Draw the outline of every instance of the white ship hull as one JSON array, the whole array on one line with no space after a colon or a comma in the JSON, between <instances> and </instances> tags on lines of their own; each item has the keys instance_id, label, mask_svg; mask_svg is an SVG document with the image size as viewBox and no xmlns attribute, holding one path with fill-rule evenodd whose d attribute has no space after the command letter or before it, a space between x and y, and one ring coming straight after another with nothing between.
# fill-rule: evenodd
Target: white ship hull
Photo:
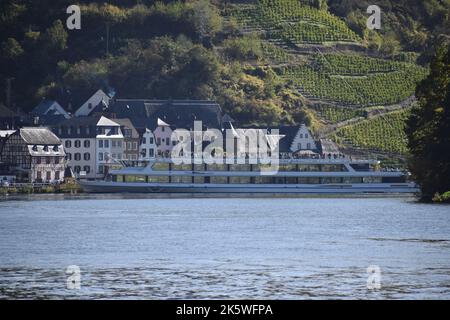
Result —
<instances>
[{"instance_id":1,"label":"white ship hull","mask_svg":"<svg viewBox=\"0 0 450 320\"><path fill-rule=\"evenodd\" d=\"M271 184L183 184L129 183L111 182L101 181L79 181L84 191L90 193L195 193L206 194L223 193L227 194L246 193L279 194L368 194L373 193L378 194L401 193L416 193L420 191L414 183L399 183L391 184L387 183L373 184L369 183L353 184Z\"/></svg>"}]
</instances>

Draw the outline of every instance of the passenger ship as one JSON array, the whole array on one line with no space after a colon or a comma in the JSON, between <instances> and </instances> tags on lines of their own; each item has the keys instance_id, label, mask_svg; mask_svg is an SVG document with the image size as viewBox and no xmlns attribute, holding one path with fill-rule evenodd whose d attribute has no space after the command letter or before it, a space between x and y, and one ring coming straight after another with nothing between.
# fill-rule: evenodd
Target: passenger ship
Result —
<instances>
[{"instance_id":1,"label":"passenger ship","mask_svg":"<svg viewBox=\"0 0 450 320\"><path fill-rule=\"evenodd\" d=\"M408 181L408 174L400 171L384 171L379 169L379 161L373 160L353 160L349 158L327 159L319 159L279 159L279 171L271 175L267 175L267 166L259 164L249 164L248 160L243 164L208 165L204 164L176 165L170 159L164 160L160 159L135 167L126 167L116 170L111 170L103 181L79 181L85 192L100 193L157 193L242 194L369 194L412 193L420 192L417 185Z\"/></svg>"}]
</instances>

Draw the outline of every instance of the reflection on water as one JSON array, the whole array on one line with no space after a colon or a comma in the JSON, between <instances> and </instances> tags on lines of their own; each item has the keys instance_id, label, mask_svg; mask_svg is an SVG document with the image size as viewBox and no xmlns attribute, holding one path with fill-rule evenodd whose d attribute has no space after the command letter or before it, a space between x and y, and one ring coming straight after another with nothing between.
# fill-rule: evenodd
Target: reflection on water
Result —
<instances>
[{"instance_id":1,"label":"reflection on water","mask_svg":"<svg viewBox=\"0 0 450 320\"><path fill-rule=\"evenodd\" d=\"M101 299L305 299L331 298L336 299L395 299L450 299L450 207L417 204L411 199L382 199L366 198L340 199L306 198L284 199L199 199L158 197L154 198L123 196L82 197L74 201L58 196L31 198L36 201L11 200L0 202L0 299L82 299L86 298ZM81 269L81 290L68 290L66 268L71 265L78 265ZM367 290L367 266L376 265L381 268L381 290Z\"/></svg>"}]
</instances>

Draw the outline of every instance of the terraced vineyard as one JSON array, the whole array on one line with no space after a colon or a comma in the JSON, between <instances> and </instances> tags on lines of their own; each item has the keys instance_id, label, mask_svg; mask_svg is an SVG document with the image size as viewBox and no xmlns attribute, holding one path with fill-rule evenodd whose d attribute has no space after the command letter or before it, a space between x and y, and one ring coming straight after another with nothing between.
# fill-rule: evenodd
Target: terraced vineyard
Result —
<instances>
[{"instance_id":1,"label":"terraced vineyard","mask_svg":"<svg viewBox=\"0 0 450 320\"><path fill-rule=\"evenodd\" d=\"M351 55L346 56L338 54L320 57L316 56L311 64L279 68L279 74L287 80L292 81L306 97L334 102L338 104L363 106L388 105L399 103L414 94L416 83L425 77L427 71L417 65Z\"/></svg>"},{"instance_id":2,"label":"terraced vineyard","mask_svg":"<svg viewBox=\"0 0 450 320\"><path fill-rule=\"evenodd\" d=\"M348 120L354 118L360 117L364 117L366 114L365 110L361 109L350 108L342 107L338 107L326 105L319 105L321 104L312 106L313 109L320 118L324 119L327 123L334 124Z\"/></svg>"},{"instance_id":3,"label":"terraced vineyard","mask_svg":"<svg viewBox=\"0 0 450 320\"><path fill-rule=\"evenodd\" d=\"M405 122L411 109L405 109L407 110L398 111L367 120L362 121L356 124L340 128L330 137L336 142L342 144L346 144L350 143L353 147L376 150L386 152L403 154L407 153L406 136L404 132Z\"/></svg>"},{"instance_id":4,"label":"terraced vineyard","mask_svg":"<svg viewBox=\"0 0 450 320\"><path fill-rule=\"evenodd\" d=\"M308 5L309 1L303 2L296 0L258 0L255 5L238 6L229 11L229 15L235 18L241 26L253 30L265 30L267 38L288 45L299 45L307 43L314 44L319 44L327 42L359 42L360 38L341 20L327 11L319 10Z\"/></svg>"}]
</instances>

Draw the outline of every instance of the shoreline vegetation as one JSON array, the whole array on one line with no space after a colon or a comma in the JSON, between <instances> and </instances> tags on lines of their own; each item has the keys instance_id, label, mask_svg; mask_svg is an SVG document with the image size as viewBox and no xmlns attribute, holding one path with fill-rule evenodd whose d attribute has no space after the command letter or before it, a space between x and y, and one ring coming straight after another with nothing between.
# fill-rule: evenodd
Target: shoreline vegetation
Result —
<instances>
[{"instance_id":1,"label":"shoreline vegetation","mask_svg":"<svg viewBox=\"0 0 450 320\"><path fill-rule=\"evenodd\" d=\"M61 184L55 185L40 185L36 186L31 183L27 184L22 184L19 186L4 187L0 187L0 195L5 196L5 195L26 194L74 194L84 193L80 186L77 182L66 182Z\"/></svg>"}]
</instances>

